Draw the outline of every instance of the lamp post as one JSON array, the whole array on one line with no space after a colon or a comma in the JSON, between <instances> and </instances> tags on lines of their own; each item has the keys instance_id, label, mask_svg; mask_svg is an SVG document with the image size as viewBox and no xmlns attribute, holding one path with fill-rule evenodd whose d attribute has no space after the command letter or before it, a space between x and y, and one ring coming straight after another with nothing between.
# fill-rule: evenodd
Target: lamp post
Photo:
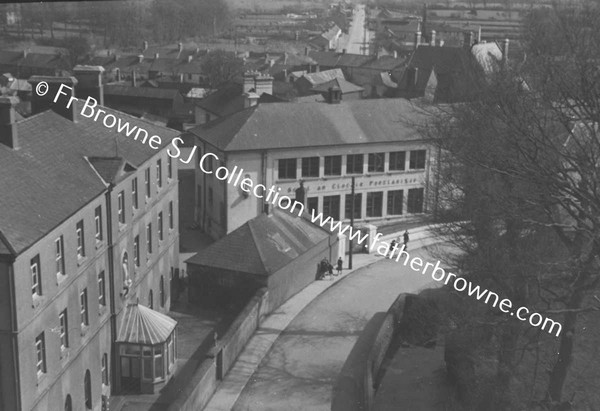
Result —
<instances>
[{"instance_id":1,"label":"lamp post","mask_svg":"<svg viewBox=\"0 0 600 411\"><path fill-rule=\"evenodd\" d=\"M354 231L354 224L355 202L355 177L351 177L351 202L350 231L350 236ZM353 246L353 240L351 236L349 242L349 264L347 268L352 269Z\"/></svg>"}]
</instances>

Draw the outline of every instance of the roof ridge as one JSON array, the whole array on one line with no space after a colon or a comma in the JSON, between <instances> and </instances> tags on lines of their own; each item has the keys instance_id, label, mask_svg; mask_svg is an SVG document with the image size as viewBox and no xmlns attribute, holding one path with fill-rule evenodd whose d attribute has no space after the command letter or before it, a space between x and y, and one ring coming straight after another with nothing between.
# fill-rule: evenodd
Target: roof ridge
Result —
<instances>
[{"instance_id":1,"label":"roof ridge","mask_svg":"<svg viewBox=\"0 0 600 411\"><path fill-rule=\"evenodd\" d=\"M255 219L251 219L246 223L248 226L250 233L252 237L254 246L260 258L260 262L262 267L263 267L265 273L270 274L269 271L265 265L265 257L262 251L258 246L257 236L256 235L254 231L252 223L256 220ZM262 217L265 214L261 214ZM265 217L268 218L268 215Z\"/></svg>"}]
</instances>

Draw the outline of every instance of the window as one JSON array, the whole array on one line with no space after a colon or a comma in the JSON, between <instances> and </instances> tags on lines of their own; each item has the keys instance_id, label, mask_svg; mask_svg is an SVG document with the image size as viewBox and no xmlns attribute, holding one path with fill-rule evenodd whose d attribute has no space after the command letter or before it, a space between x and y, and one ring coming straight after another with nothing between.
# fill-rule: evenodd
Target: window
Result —
<instances>
[{"instance_id":1,"label":"window","mask_svg":"<svg viewBox=\"0 0 600 411\"><path fill-rule=\"evenodd\" d=\"M347 155L347 159L346 172L348 174L363 174L363 168L364 158L363 154L355 154L353 155Z\"/></svg>"},{"instance_id":2,"label":"window","mask_svg":"<svg viewBox=\"0 0 600 411\"><path fill-rule=\"evenodd\" d=\"M132 206L134 210L138 210L138 182L137 177L136 177L132 179L132 188L131 186L132 194Z\"/></svg>"},{"instance_id":3,"label":"window","mask_svg":"<svg viewBox=\"0 0 600 411\"><path fill-rule=\"evenodd\" d=\"M319 157L306 157L302 159L302 177L319 177ZM281 173L279 178L283 178L281 175ZM294 179L295 177L295 171L294 173ZM295 164L294 167L295 170Z\"/></svg>"},{"instance_id":4,"label":"window","mask_svg":"<svg viewBox=\"0 0 600 411\"><path fill-rule=\"evenodd\" d=\"M98 274L98 294L99 306L103 307L106 306L106 296L105 291L106 293L105 280L105 273L106 272L102 271Z\"/></svg>"},{"instance_id":5,"label":"window","mask_svg":"<svg viewBox=\"0 0 600 411\"><path fill-rule=\"evenodd\" d=\"M389 164L389 170L394 171L401 171L405 170L405 166L406 152L404 151L399 151L397 152L392 152L390 153Z\"/></svg>"},{"instance_id":6,"label":"window","mask_svg":"<svg viewBox=\"0 0 600 411\"><path fill-rule=\"evenodd\" d=\"M151 290L149 291L148 300L148 307L151 309L153 309L153 291Z\"/></svg>"},{"instance_id":7,"label":"window","mask_svg":"<svg viewBox=\"0 0 600 411\"><path fill-rule=\"evenodd\" d=\"M174 224L173 207L173 201L169 202L169 229L173 229L174 228Z\"/></svg>"},{"instance_id":8,"label":"window","mask_svg":"<svg viewBox=\"0 0 600 411\"><path fill-rule=\"evenodd\" d=\"M328 176L334 176L341 175L341 160L342 160L341 156L326 156L325 159L325 165L324 174Z\"/></svg>"},{"instance_id":9,"label":"window","mask_svg":"<svg viewBox=\"0 0 600 411\"><path fill-rule=\"evenodd\" d=\"M307 200L307 208L311 214L312 215L314 209L314 214L318 213L318 208L319 198L317 197L309 197Z\"/></svg>"},{"instance_id":10,"label":"window","mask_svg":"<svg viewBox=\"0 0 600 411\"><path fill-rule=\"evenodd\" d=\"M90 371L86 370L84 378L84 395L85 405L86 409L91 410L92 408L92 399L91 378Z\"/></svg>"},{"instance_id":11,"label":"window","mask_svg":"<svg viewBox=\"0 0 600 411\"><path fill-rule=\"evenodd\" d=\"M88 306L87 293L87 289L83 289L83 290L80 294L80 303L81 325L85 326L89 325Z\"/></svg>"},{"instance_id":12,"label":"window","mask_svg":"<svg viewBox=\"0 0 600 411\"><path fill-rule=\"evenodd\" d=\"M118 220L120 224L125 224L125 215L124 211L125 205L124 191L120 191L118 195Z\"/></svg>"},{"instance_id":13,"label":"window","mask_svg":"<svg viewBox=\"0 0 600 411\"><path fill-rule=\"evenodd\" d=\"M106 353L104 353L102 357L101 367L102 383L103 384L107 386L109 385L108 363L108 358Z\"/></svg>"},{"instance_id":14,"label":"window","mask_svg":"<svg viewBox=\"0 0 600 411\"><path fill-rule=\"evenodd\" d=\"M77 223L76 226L77 248L77 258L81 258L85 257L85 246L84 229L84 225L83 220Z\"/></svg>"},{"instance_id":15,"label":"window","mask_svg":"<svg viewBox=\"0 0 600 411\"><path fill-rule=\"evenodd\" d=\"M158 189L162 187L162 160L160 159L157 160L156 171L156 175Z\"/></svg>"},{"instance_id":16,"label":"window","mask_svg":"<svg viewBox=\"0 0 600 411\"><path fill-rule=\"evenodd\" d=\"M407 213L423 213L424 188L416 188L414 189L410 189L408 190Z\"/></svg>"},{"instance_id":17,"label":"window","mask_svg":"<svg viewBox=\"0 0 600 411\"><path fill-rule=\"evenodd\" d=\"M145 171L145 196L148 200L151 196L151 179L150 181L151 174L149 166Z\"/></svg>"},{"instance_id":18,"label":"window","mask_svg":"<svg viewBox=\"0 0 600 411\"><path fill-rule=\"evenodd\" d=\"M297 162L295 158L291 159L282 159L278 160L278 179L296 179L297 175Z\"/></svg>"},{"instance_id":19,"label":"window","mask_svg":"<svg viewBox=\"0 0 600 411\"><path fill-rule=\"evenodd\" d=\"M70 395L67 395L65 402L65 405L64 410L67 411L72 411L72 400Z\"/></svg>"},{"instance_id":20,"label":"window","mask_svg":"<svg viewBox=\"0 0 600 411\"><path fill-rule=\"evenodd\" d=\"M146 228L146 240L147 250L147 254L151 254L152 252L152 230L151 223L149 223Z\"/></svg>"},{"instance_id":21,"label":"window","mask_svg":"<svg viewBox=\"0 0 600 411\"><path fill-rule=\"evenodd\" d=\"M172 157L168 156L167 157L167 178L170 179L172 178Z\"/></svg>"},{"instance_id":22,"label":"window","mask_svg":"<svg viewBox=\"0 0 600 411\"><path fill-rule=\"evenodd\" d=\"M368 172L382 172L384 171L385 159L385 153L370 153L368 156Z\"/></svg>"},{"instance_id":23,"label":"window","mask_svg":"<svg viewBox=\"0 0 600 411\"><path fill-rule=\"evenodd\" d=\"M164 373L163 352L163 347L159 345L154 347L154 375L155 379L165 378L164 377Z\"/></svg>"},{"instance_id":24,"label":"window","mask_svg":"<svg viewBox=\"0 0 600 411\"><path fill-rule=\"evenodd\" d=\"M97 242L99 242L103 240L103 236L102 217L102 210L101 206L99 206L95 208L95 214L94 218L95 224L95 238Z\"/></svg>"},{"instance_id":25,"label":"window","mask_svg":"<svg viewBox=\"0 0 600 411\"><path fill-rule=\"evenodd\" d=\"M372 192L367 194L367 198L366 213L367 217L382 217L382 208L383 192Z\"/></svg>"},{"instance_id":26,"label":"window","mask_svg":"<svg viewBox=\"0 0 600 411\"><path fill-rule=\"evenodd\" d=\"M164 281L164 277L162 276L160 277L159 288L159 299L161 308L164 308L165 304L165 294Z\"/></svg>"},{"instance_id":27,"label":"window","mask_svg":"<svg viewBox=\"0 0 600 411\"><path fill-rule=\"evenodd\" d=\"M65 275L64 252L64 244L63 237L62 235L55 240L55 245L56 255L55 259L56 263L56 269L57 275Z\"/></svg>"},{"instance_id":28,"label":"window","mask_svg":"<svg viewBox=\"0 0 600 411\"><path fill-rule=\"evenodd\" d=\"M356 194L355 192L354 199L354 218L360 219L362 214L361 210L362 198L362 194ZM345 218L350 220L352 212L352 196L353 195L349 194L345 196Z\"/></svg>"},{"instance_id":29,"label":"window","mask_svg":"<svg viewBox=\"0 0 600 411\"><path fill-rule=\"evenodd\" d=\"M36 357L37 373L38 377L45 373L47 369L46 367L45 342L44 332L43 332L37 336L35 340Z\"/></svg>"},{"instance_id":30,"label":"window","mask_svg":"<svg viewBox=\"0 0 600 411\"><path fill-rule=\"evenodd\" d=\"M387 215L401 215L403 211L403 190L394 190L388 192L387 205Z\"/></svg>"},{"instance_id":31,"label":"window","mask_svg":"<svg viewBox=\"0 0 600 411\"><path fill-rule=\"evenodd\" d=\"M157 226L158 233L158 237L159 241L162 241L163 239L163 215L162 211L158 213L158 228Z\"/></svg>"},{"instance_id":32,"label":"window","mask_svg":"<svg viewBox=\"0 0 600 411\"><path fill-rule=\"evenodd\" d=\"M135 267L139 267L140 265L140 250L139 245L140 247L139 240L139 235L134 236L133 250L133 254Z\"/></svg>"},{"instance_id":33,"label":"window","mask_svg":"<svg viewBox=\"0 0 600 411\"><path fill-rule=\"evenodd\" d=\"M329 216L335 220L339 220L340 214L340 198L339 194L334 196L323 196L323 213L326 217Z\"/></svg>"},{"instance_id":34,"label":"window","mask_svg":"<svg viewBox=\"0 0 600 411\"><path fill-rule=\"evenodd\" d=\"M69 347L68 330L68 322L67 311L65 308L59 315L59 325L60 329L59 331L61 346L61 350L63 350Z\"/></svg>"},{"instance_id":35,"label":"window","mask_svg":"<svg viewBox=\"0 0 600 411\"><path fill-rule=\"evenodd\" d=\"M41 272L40 271L40 257L38 253L30 262L30 266L32 282L32 296L41 296L42 294Z\"/></svg>"},{"instance_id":36,"label":"window","mask_svg":"<svg viewBox=\"0 0 600 411\"><path fill-rule=\"evenodd\" d=\"M426 154L426 150L416 150L410 152L410 161L409 166L411 170L414 169L424 169L425 167Z\"/></svg>"}]
</instances>

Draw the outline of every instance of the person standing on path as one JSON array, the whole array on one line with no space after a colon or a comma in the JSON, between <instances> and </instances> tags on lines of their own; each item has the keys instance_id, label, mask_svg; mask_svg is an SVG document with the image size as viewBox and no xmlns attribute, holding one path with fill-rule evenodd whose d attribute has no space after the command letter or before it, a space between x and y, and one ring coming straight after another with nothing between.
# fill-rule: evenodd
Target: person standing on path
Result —
<instances>
[{"instance_id":1,"label":"person standing on path","mask_svg":"<svg viewBox=\"0 0 600 411\"><path fill-rule=\"evenodd\" d=\"M337 275L340 275L342 273L343 261L341 257L339 257L337 261Z\"/></svg>"},{"instance_id":2,"label":"person standing on path","mask_svg":"<svg viewBox=\"0 0 600 411\"><path fill-rule=\"evenodd\" d=\"M407 251L407 248L409 240L409 234L407 230L406 230L403 235L404 247L404 251Z\"/></svg>"}]
</instances>

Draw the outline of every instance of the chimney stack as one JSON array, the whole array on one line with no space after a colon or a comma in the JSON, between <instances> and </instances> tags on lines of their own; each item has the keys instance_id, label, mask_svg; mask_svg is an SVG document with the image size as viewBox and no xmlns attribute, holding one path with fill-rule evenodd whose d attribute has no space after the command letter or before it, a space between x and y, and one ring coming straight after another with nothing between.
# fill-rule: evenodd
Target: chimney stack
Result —
<instances>
[{"instance_id":1,"label":"chimney stack","mask_svg":"<svg viewBox=\"0 0 600 411\"><path fill-rule=\"evenodd\" d=\"M142 63L144 58L143 54L139 54L141 55L138 55L138 64Z\"/></svg>"},{"instance_id":2,"label":"chimney stack","mask_svg":"<svg viewBox=\"0 0 600 411\"><path fill-rule=\"evenodd\" d=\"M436 44L436 31L434 30L431 31L430 44L431 46L435 46Z\"/></svg>"},{"instance_id":3,"label":"chimney stack","mask_svg":"<svg viewBox=\"0 0 600 411\"><path fill-rule=\"evenodd\" d=\"M341 91L339 87L335 86L336 87L329 87L327 92L326 101L330 104L338 104L340 103L342 98Z\"/></svg>"},{"instance_id":4,"label":"chimney stack","mask_svg":"<svg viewBox=\"0 0 600 411\"><path fill-rule=\"evenodd\" d=\"M117 82L121 82L122 81L120 69L116 68L118 69L115 69L116 75L116 80Z\"/></svg>"},{"instance_id":5,"label":"chimney stack","mask_svg":"<svg viewBox=\"0 0 600 411\"><path fill-rule=\"evenodd\" d=\"M245 93L243 94L244 98L244 108L255 107L258 103L258 101L260 96L256 93L251 91L252 92Z\"/></svg>"},{"instance_id":6,"label":"chimney stack","mask_svg":"<svg viewBox=\"0 0 600 411\"><path fill-rule=\"evenodd\" d=\"M243 94L246 94L252 91L256 91L255 79L256 73L251 71L248 71L244 73L243 78Z\"/></svg>"},{"instance_id":7,"label":"chimney stack","mask_svg":"<svg viewBox=\"0 0 600 411\"><path fill-rule=\"evenodd\" d=\"M421 32L419 31L418 30L415 34L415 42L414 49L416 50L420 44L421 42Z\"/></svg>"},{"instance_id":8,"label":"chimney stack","mask_svg":"<svg viewBox=\"0 0 600 411\"><path fill-rule=\"evenodd\" d=\"M73 68L74 75L78 82L76 97L83 100L87 99L88 96L94 98L100 105L104 105L104 96L102 76L105 69L101 66L96 66L78 65Z\"/></svg>"},{"instance_id":9,"label":"chimney stack","mask_svg":"<svg viewBox=\"0 0 600 411\"><path fill-rule=\"evenodd\" d=\"M478 29L477 39L477 43L480 43L481 41L481 39L482 29L481 24Z\"/></svg>"},{"instance_id":10,"label":"chimney stack","mask_svg":"<svg viewBox=\"0 0 600 411\"><path fill-rule=\"evenodd\" d=\"M133 87L137 87L136 71L134 69L132 72L132 82L131 86Z\"/></svg>"},{"instance_id":11,"label":"chimney stack","mask_svg":"<svg viewBox=\"0 0 600 411\"><path fill-rule=\"evenodd\" d=\"M14 107L18 104L19 100L17 97L10 97L4 96L0 98L0 144L3 144L13 149L19 149L18 136L18 128L16 124L16 112Z\"/></svg>"},{"instance_id":12,"label":"chimney stack","mask_svg":"<svg viewBox=\"0 0 600 411\"><path fill-rule=\"evenodd\" d=\"M145 41L143 43L143 51L146 51L148 48L148 43L149 42Z\"/></svg>"},{"instance_id":13,"label":"chimney stack","mask_svg":"<svg viewBox=\"0 0 600 411\"><path fill-rule=\"evenodd\" d=\"M473 40L473 33L470 31L466 32L463 32L464 39L463 43L463 47L466 49L470 49L473 43L472 38Z\"/></svg>"},{"instance_id":14,"label":"chimney stack","mask_svg":"<svg viewBox=\"0 0 600 411\"><path fill-rule=\"evenodd\" d=\"M193 55L189 54L191 55L188 55L187 60L188 64L189 62L190 64L193 59Z\"/></svg>"},{"instance_id":15,"label":"chimney stack","mask_svg":"<svg viewBox=\"0 0 600 411\"><path fill-rule=\"evenodd\" d=\"M265 93L272 95L273 93L273 78L269 75L257 75L254 79L255 86L254 88L257 95L260 96Z\"/></svg>"},{"instance_id":16,"label":"chimney stack","mask_svg":"<svg viewBox=\"0 0 600 411\"><path fill-rule=\"evenodd\" d=\"M394 50L393 53L393 58L396 59L398 58L398 54L397 50Z\"/></svg>"},{"instance_id":17,"label":"chimney stack","mask_svg":"<svg viewBox=\"0 0 600 411\"><path fill-rule=\"evenodd\" d=\"M41 96L34 92L32 94L31 107L31 111L33 115L40 113L49 109L66 118L77 123L77 105L71 101L71 97L75 97L75 86L79 83L75 77L60 77L38 76L32 76L28 81L31 85L34 91L39 83L44 82L48 84L48 91L45 95ZM56 102L53 101L61 88L63 84L62 91Z\"/></svg>"}]
</instances>

